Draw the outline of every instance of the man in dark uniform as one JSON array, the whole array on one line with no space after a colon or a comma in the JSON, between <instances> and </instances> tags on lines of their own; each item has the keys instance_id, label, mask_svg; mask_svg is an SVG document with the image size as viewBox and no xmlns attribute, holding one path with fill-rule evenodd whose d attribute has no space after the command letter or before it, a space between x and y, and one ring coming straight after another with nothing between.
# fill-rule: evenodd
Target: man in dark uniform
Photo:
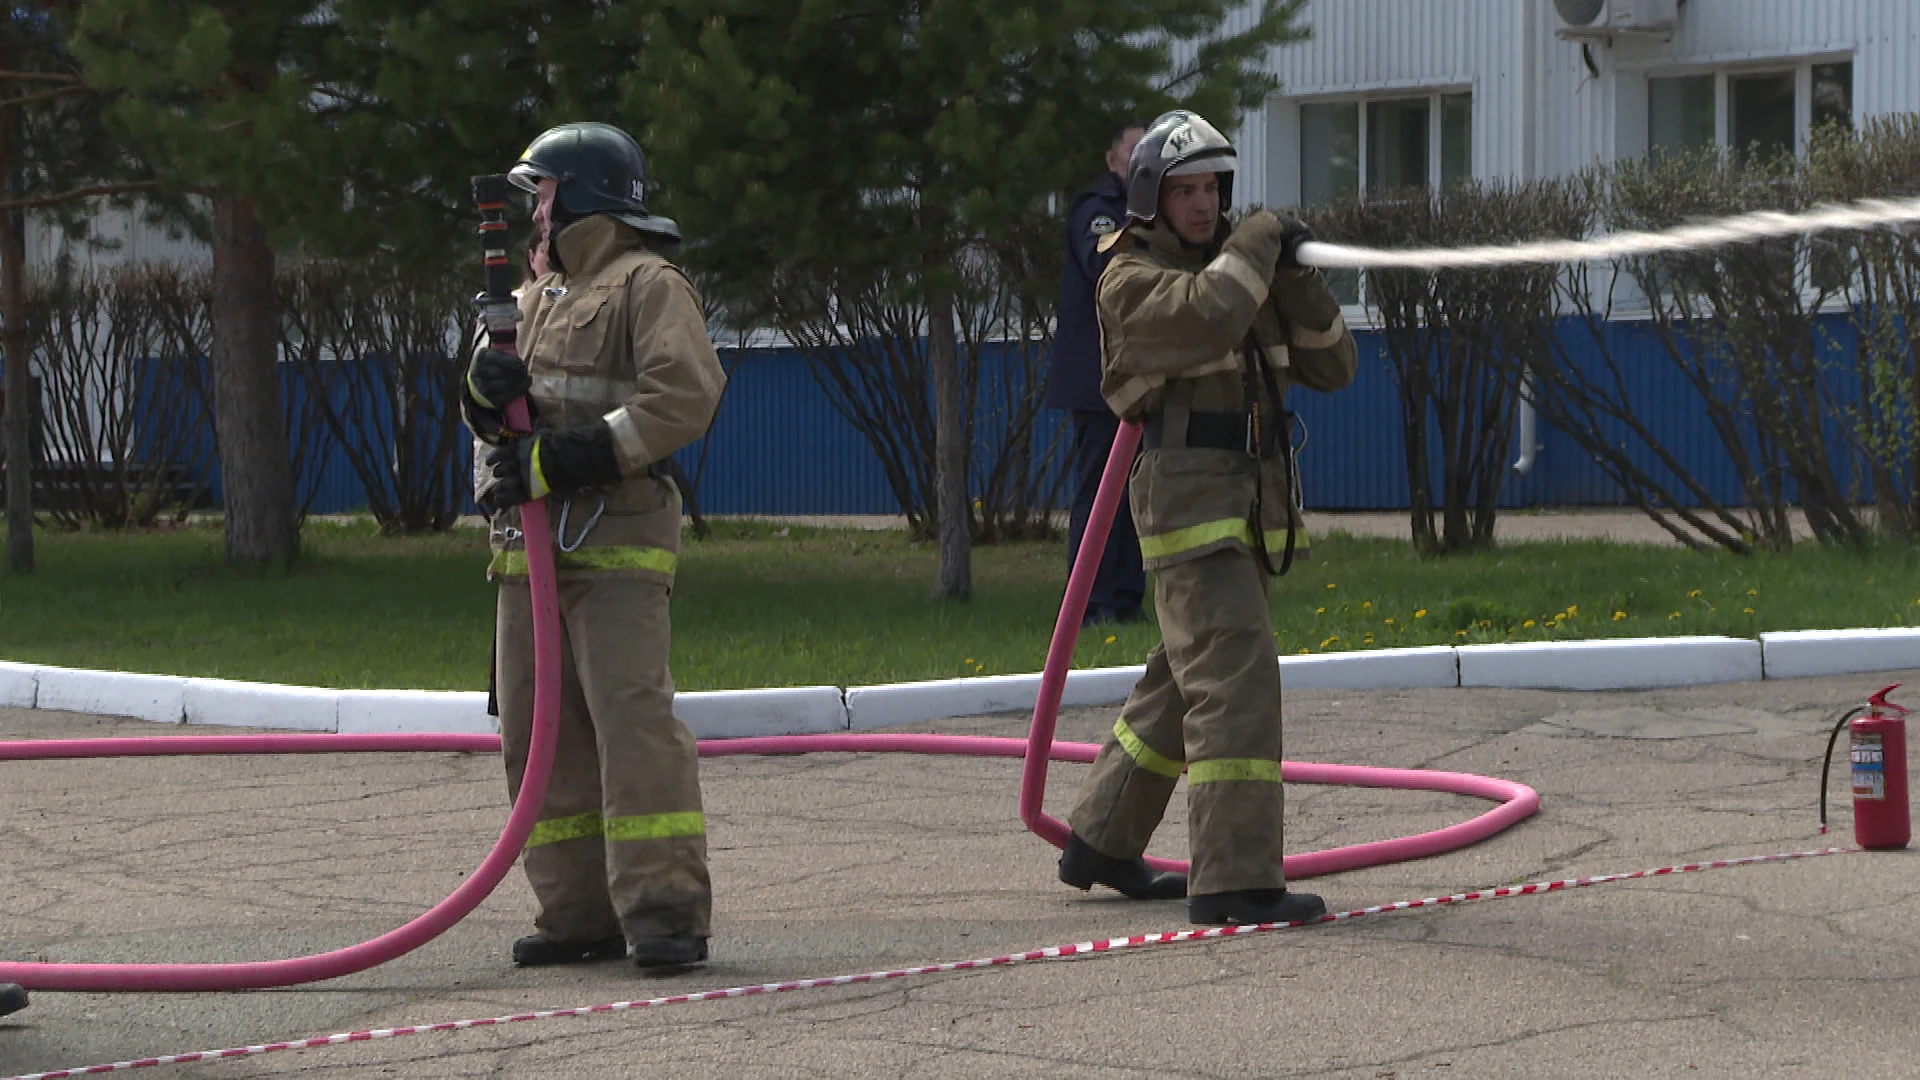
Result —
<instances>
[{"instance_id":1,"label":"man in dark uniform","mask_svg":"<svg viewBox=\"0 0 1920 1080\"><path fill-rule=\"evenodd\" d=\"M1071 411L1073 428L1072 457L1076 485L1069 527L1069 568L1076 559L1119 422L1101 395L1100 337L1095 308L1095 287L1110 256L1097 248L1103 238L1122 229L1126 220L1126 188L1122 175L1146 125L1135 120L1114 130L1106 156L1107 174L1074 197L1069 212L1066 265L1063 274L1047 401L1050 407ZM1145 575L1134 522L1123 499L1107 540L1083 622L1130 621L1142 618Z\"/></svg>"}]
</instances>

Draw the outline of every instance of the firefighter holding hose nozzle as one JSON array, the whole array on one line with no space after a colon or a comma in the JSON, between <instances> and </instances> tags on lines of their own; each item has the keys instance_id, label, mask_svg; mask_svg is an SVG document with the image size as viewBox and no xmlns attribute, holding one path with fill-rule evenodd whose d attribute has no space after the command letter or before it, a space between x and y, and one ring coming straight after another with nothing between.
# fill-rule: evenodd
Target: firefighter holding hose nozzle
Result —
<instances>
[{"instance_id":1,"label":"firefighter holding hose nozzle","mask_svg":"<svg viewBox=\"0 0 1920 1080\"><path fill-rule=\"evenodd\" d=\"M1292 383L1327 392L1346 386L1355 375L1356 351L1337 301L1316 270L1301 267L1294 255L1310 234L1302 223L1257 210L1235 226L1225 220L1237 158L1234 146L1200 116L1177 110L1157 119L1132 152L1127 179L1127 226L1101 241L1114 254L1096 289L1102 344L1102 394L1118 416L1143 423L1142 452L1130 476L1129 497L1146 568L1155 574L1155 607L1162 635L1068 815L1072 833L1058 865L1061 881L1085 890L1098 883L1143 900L1187 897L1190 921L1201 925L1318 919L1327 909L1319 897L1287 890L1282 861L1281 690L1267 597L1268 585L1292 560L1299 511L1284 393ZM1191 878L1151 870L1141 857L1183 770L1188 778Z\"/></svg>"},{"instance_id":2,"label":"firefighter holding hose nozzle","mask_svg":"<svg viewBox=\"0 0 1920 1080\"><path fill-rule=\"evenodd\" d=\"M707 431L725 382L695 287L667 257L681 242L677 225L645 208L650 180L643 151L627 133L603 123L573 123L553 128L535 139L509 173L514 184L533 194L539 274L520 294L519 355L486 346L475 350L464 382L463 413L476 435L493 448L478 469L477 499L491 517L490 577L497 582L496 685L510 794L517 799L531 744L534 690L532 607L519 506L544 499L552 517L563 641L562 700L552 777L523 864L538 902L535 933L513 943L512 960L525 967L627 957L641 969L665 974L707 959L711 894L695 738L672 711L669 603L681 529L681 496L662 462ZM504 407L524 395L535 417L531 434L507 432Z\"/></svg>"}]
</instances>

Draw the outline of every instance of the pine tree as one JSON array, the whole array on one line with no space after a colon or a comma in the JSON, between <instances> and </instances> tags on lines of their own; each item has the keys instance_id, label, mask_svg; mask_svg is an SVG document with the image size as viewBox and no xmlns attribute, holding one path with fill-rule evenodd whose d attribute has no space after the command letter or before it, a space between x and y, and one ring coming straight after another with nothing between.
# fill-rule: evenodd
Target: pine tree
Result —
<instances>
[{"instance_id":1,"label":"pine tree","mask_svg":"<svg viewBox=\"0 0 1920 1080\"><path fill-rule=\"evenodd\" d=\"M695 241L689 260L739 297L765 288L776 266L884 267L915 291L929 317L927 347L936 400L936 517L942 551L936 597L965 599L971 592L968 475L953 316L957 255L969 241L995 242L1091 170L1114 124L1181 104L1196 109L1225 127L1275 88L1262 64L1267 48L1306 36L1294 23L1305 0L1260 0L1245 30L1222 32L1234 0L799 0L663 0L642 22L648 43L624 100L665 188L664 207ZM1187 67L1173 71L1175 41L1201 42Z\"/></svg>"},{"instance_id":2,"label":"pine tree","mask_svg":"<svg viewBox=\"0 0 1920 1080\"><path fill-rule=\"evenodd\" d=\"M227 559L262 563L289 559L298 551L298 529L287 437L280 406L277 370L278 325L274 288L275 257L262 198L311 184L314 198L339 197L326 183L331 153L307 78L324 43L323 0L229 0L223 3L186 4L164 0L85 0L72 46L93 85L118 96L109 117L151 162L165 191L201 193L210 206L213 289L211 360L216 438L220 450Z\"/></svg>"},{"instance_id":3,"label":"pine tree","mask_svg":"<svg viewBox=\"0 0 1920 1080\"><path fill-rule=\"evenodd\" d=\"M228 558L253 561L282 558L298 549L291 476L274 372L277 335L271 286L276 253L426 262L455 272L472 262L470 176L505 169L538 131L564 120L594 118L596 103L610 102L639 45L637 5L507 0L199 0L77 0L82 14L73 45L94 85L117 95L110 119L152 163L164 194L204 196L213 253L215 418L225 489Z\"/></svg>"},{"instance_id":4,"label":"pine tree","mask_svg":"<svg viewBox=\"0 0 1920 1080\"><path fill-rule=\"evenodd\" d=\"M7 192L0 204L0 324L4 325L6 415L0 421L5 437L8 547L6 563L9 573L28 574L34 567L31 434L33 389L26 332L25 213L30 210L59 220L75 232L84 229L84 213L98 198L124 195L152 188L144 166L103 122L107 99L90 85L63 41L71 26L78 0L12 3L0 17L0 174Z\"/></svg>"}]
</instances>

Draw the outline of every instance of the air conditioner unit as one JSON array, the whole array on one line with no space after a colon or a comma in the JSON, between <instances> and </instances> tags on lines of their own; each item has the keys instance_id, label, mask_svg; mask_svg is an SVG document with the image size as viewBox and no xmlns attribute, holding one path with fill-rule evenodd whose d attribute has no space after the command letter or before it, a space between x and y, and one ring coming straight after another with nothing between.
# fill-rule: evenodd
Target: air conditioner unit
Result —
<instances>
[{"instance_id":1,"label":"air conditioner unit","mask_svg":"<svg viewBox=\"0 0 1920 1080\"><path fill-rule=\"evenodd\" d=\"M1553 0L1560 23L1555 32L1562 39L1591 41L1609 39L1620 36L1640 36L1670 39L1676 25L1679 0Z\"/></svg>"}]
</instances>

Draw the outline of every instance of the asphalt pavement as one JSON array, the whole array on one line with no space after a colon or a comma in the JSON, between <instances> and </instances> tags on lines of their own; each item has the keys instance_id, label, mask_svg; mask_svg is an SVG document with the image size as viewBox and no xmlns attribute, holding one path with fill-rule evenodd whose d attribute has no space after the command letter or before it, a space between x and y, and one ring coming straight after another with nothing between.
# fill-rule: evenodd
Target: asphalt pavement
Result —
<instances>
[{"instance_id":1,"label":"asphalt pavement","mask_svg":"<svg viewBox=\"0 0 1920 1080\"><path fill-rule=\"evenodd\" d=\"M1848 854L1373 917L1338 925L935 977L412 1037L140 1072L153 1077L378 1076L724 1077L841 1076L1250 1077L1896 1075L1920 1074L1920 854ZM839 755L708 760L703 769L717 899L713 963L696 974L649 980L621 964L516 971L506 949L529 925L533 902L517 871L472 917L429 946L384 967L318 986L240 994L112 995L35 992L31 1008L0 1020L0 1075L353 1029L430 1022L980 956L1186 925L1183 905L1083 895L1054 881L1051 851L1017 823L1014 760ZM0 789L0 956L20 961L210 961L275 958L352 944L394 927L443 897L485 853L505 816L497 757L416 754L303 758L202 758L6 763ZM1522 781L1541 791L1541 814L1497 837L1453 854L1298 883L1342 909L1493 885L1847 843L1852 835L1843 768L1836 764L1835 834L1816 836L1814 801L1826 720L1899 674L1614 693L1460 690L1289 693L1289 758L1476 772ZM1288 792L1288 850L1301 851L1433 829L1479 812L1486 803L1454 795L1295 785ZM181 729L67 714L0 710L0 739L179 734ZM996 715L908 729L1021 735L1026 718ZM1062 738L1097 739L1114 711L1082 708L1062 716ZM1061 812L1085 766L1054 765L1048 805ZM1184 852L1183 798L1177 795L1155 851Z\"/></svg>"}]
</instances>

